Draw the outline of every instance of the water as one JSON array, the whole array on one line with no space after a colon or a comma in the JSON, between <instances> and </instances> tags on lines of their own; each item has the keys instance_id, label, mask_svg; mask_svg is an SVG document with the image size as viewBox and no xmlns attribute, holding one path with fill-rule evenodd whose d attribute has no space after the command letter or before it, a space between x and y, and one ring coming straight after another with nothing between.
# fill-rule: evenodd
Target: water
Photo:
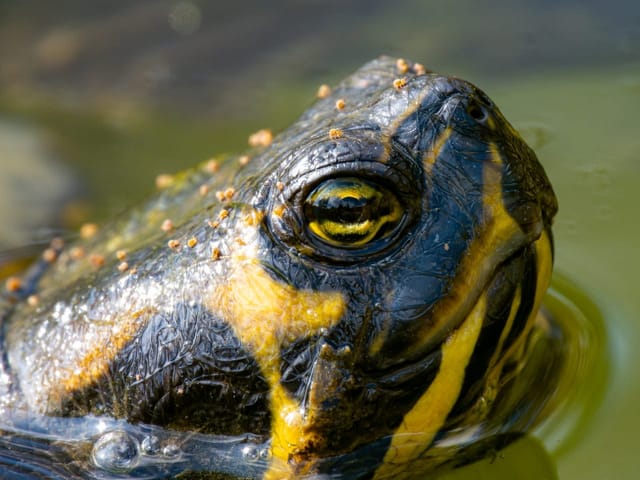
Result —
<instances>
[{"instance_id":1,"label":"water","mask_svg":"<svg viewBox=\"0 0 640 480\"><path fill-rule=\"evenodd\" d=\"M636 247L639 236L638 224L632 219L636 216L637 188L640 182L637 160L640 149L636 134L638 122L633 113L640 105L640 97L629 82L640 73L636 67L587 75L567 75L560 79L572 86L569 92L553 91L553 85L539 79L539 92L546 91L548 106L543 113L556 138L538 150L554 183L562 208L556 225L557 270L569 274L601 308L604 316L610 353L605 366L611 370L602 405L589 423L583 437L574 450L566 453L558 464L562 478L631 478L635 476L629 451L640 425L640 417L633 413L633 407L640 395L640 387L634 367L639 364L638 352L630 348L639 338L637 318L640 307L633 279L640 263Z\"/></svg>"},{"instance_id":2,"label":"water","mask_svg":"<svg viewBox=\"0 0 640 480\"><path fill-rule=\"evenodd\" d=\"M637 2L519 2L470 0L454 2L368 2L366 8L356 2L311 2L303 7L283 3L284 15L273 2L239 11L236 5L205 7L197 2L121 2L114 6L47 10L23 1L21 7L2 7L0 91L0 107L7 115L41 125L52 135L49 147L82 175L90 195L87 202L66 204L67 223L112 214L149 191L156 173L178 170L221 150L241 151L247 134L261 127L283 128L309 104L318 83L335 81L367 60L384 52L409 57L437 70L460 75L483 87L535 147L559 197L560 211L555 228L557 276L546 305L558 307L566 315L593 320L596 350L572 403L558 406L558 414L536 432L539 440L505 452L503 460L479 465L475 471L451 473L452 478L514 477L513 472L528 466L530 477L595 480L636 478L635 448L640 421L636 406L640 400L640 352L634 347L640 340L640 304L635 277L640 267L638 211L640 183L640 119L640 11ZM201 7L197 16L188 8L175 9L178 3Z\"/></svg>"},{"instance_id":3,"label":"water","mask_svg":"<svg viewBox=\"0 0 640 480\"><path fill-rule=\"evenodd\" d=\"M265 466L268 448L259 438L249 435L234 437L225 437L176 432L149 425L133 425L107 418L92 417L76 418L61 418L26 416L17 411L9 414L10 422L2 422L3 436L0 442L0 461L4 478L21 478L20 474L36 479L42 473L57 478L97 478L105 480L128 478L146 479L163 478L178 474L186 469L197 471L214 471L240 477L256 476Z\"/></svg>"}]
</instances>

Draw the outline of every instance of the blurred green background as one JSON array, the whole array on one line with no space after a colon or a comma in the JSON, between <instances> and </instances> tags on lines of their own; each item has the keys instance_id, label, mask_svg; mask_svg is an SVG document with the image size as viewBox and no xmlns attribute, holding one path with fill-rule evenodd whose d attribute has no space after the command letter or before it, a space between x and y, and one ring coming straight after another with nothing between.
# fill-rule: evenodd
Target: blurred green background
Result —
<instances>
[{"instance_id":1,"label":"blurred green background","mask_svg":"<svg viewBox=\"0 0 640 480\"><path fill-rule=\"evenodd\" d=\"M313 102L318 84L334 83L371 58L385 53L424 63L428 68L469 79L484 89L535 148L559 195L560 211L555 228L557 252L556 269L600 308L605 321L608 380L601 388L602 401L594 402L570 448L556 449L551 441L547 442L561 480L637 479L635 459L640 428L640 348L640 298L638 285L640 226L640 2L595 0L537 1L481 0L315 1L225 2L145 0L136 1L0 1L0 223L0 250L14 249L89 219L99 220L117 212L151 192L157 173L178 171L221 152L243 151L248 135L259 128L283 129Z\"/></svg>"}]
</instances>

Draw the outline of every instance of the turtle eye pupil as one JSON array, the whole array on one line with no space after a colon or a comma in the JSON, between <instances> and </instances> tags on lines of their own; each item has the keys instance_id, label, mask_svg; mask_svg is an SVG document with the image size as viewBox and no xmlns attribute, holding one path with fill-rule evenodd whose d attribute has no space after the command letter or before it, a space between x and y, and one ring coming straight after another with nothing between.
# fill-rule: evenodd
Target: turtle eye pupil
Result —
<instances>
[{"instance_id":1,"label":"turtle eye pupil","mask_svg":"<svg viewBox=\"0 0 640 480\"><path fill-rule=\"evenodd\" d=\"M359 222L367 218L370 214L368 206L368 198L344 197L345 198L334 197L330 197L325 199L321 199L316 205L313 205L313 216L321 218L326 221L330 221L343 224L350 224Z\"/></svg>"},{"instance_id":2,"label":"turtle eye pupil","mask_svg":"<svg viewBox=\"0 0 640 480\"><path fill-rule=\"evenodd\" d=\"M395 230L404 214L403 210L395 195L378 185L358 178L345 177L327 180L315 188L305 200L304 209L307 227L312 236L329 245L346 248L355 248L364 246L371 242L387 236Z\"/></svg>"}]
</instances>

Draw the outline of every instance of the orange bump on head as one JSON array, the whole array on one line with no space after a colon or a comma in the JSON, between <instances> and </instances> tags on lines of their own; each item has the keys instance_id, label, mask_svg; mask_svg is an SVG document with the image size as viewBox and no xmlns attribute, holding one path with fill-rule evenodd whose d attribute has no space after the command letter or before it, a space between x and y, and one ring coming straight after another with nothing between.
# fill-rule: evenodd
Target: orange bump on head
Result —
<instances>
[{"instance_id":1,"label":"orange bump on head","mask_svg":"<svg viewBox=\"0 0 640 480\"><path fill-rule=\"evenodd\" d=\"M127 254L126 250L118 250L116 253L116 258L121 261L124 261L127 255Z\"/></svg>"},{"instance_id":2,"label":"orange bump on head","mask_svg":"<svg viewBox=\"0 0 640 480\"><path fill-rule=\"evenodd\" d=\"M413 72L417 75L425 75L427 71L424 65L419 63L414 63L412 67Z\"/></svg>"},{"instance_id":3,"label":"orange bump on head","mask_svg":"<svg viewBox=\"0 0 640 480\"><path fill-rule=\"evenodd\" d=\"M105 259L104 255L98 254L92 254L89 256L89 260L92 266L96 268L101 268L105 263Z\"/></svg>"},{"instance_id":4,"label":"orange bump on head","mask_svg":"<svg viewBox=\"0 0 640 480\"><path fill-rule=\"evenodd\" d=\"M226 202L230 201L235 193L235 189L232 187L230 187L223 191L217 191L215 195L218 200L222 202Z\"/></svg>"},{"instance_id":5,"label":"orange bump on head","mask_svg":"<svg viewBox=\"0 0 640 480\"><path fill-rule=\"evenodd\" d=\"M317 94L317 98L322 99L327 98L331 93L331 89L328 85L324 84L322 84L318 89Z\"/></svg>"},{"instance_id":6,"label":"orange bump on head","mask_svg":"<svg viewBox=\"0 0 640 480\"><path fill-rule=\"evenodd\" d=\"M49 263L51 263L55 261L57 257L57 253L55 249L51 248L46 248L43 252L42 256L43 260Z\"/></svg>"},{"instance_id":7,"label":"orange bump on head","mask_svg":"<svg viewBox=\"0 0 640 480\"><path fill-rule=\"evenodd\" d=\"M179 241L175 239L170 239L167 244L169 248L173 249L174 250L178 249L180 247L180 243Z\"/></svg>"},{"instance_id":8,"label":"orange bump on head","mask_svg":"<svg viewBox=\"0 0 640 480\"><path fill-rule=\"evenodd\" d=\"M38 305L39 303L39 298L37 295L33 294L34 295L30 295L27 299L27 304L32 307L34 307Z\"/></svg>"},{"instance_id":9,"label":"orange bump on head","mask_svg":"<svg viewBox=\"0 0 640 480\"><path fill-rule=\"evenodd\" d=\"M171 231L174 227L173 222L169 218L165 219L161 225L161 230L166 233Z\"/></svg>"},{"instance_id":10,"label":"orange bump on head","mask_svg":"<svg viewBox=\"0 0 640 480\"><path fill-rule=\"evenodd\" d=\"M127 262L126 261L122 261L117 267L120 272L124 272L128 270L129 268L129 266Z\"/></svg>"},{"instance_id":11,"label":"orange bump on head","mask_svg":"<svg viewBox=\"0 0 640 480\"><path fill-rule=\"evenodd\" d=\"M80 230L80 234L81 238L86 239L90 238L96 235L98 231L98 227L97 224L93 223L86 223L81 226Z\"/></svg>"},{"instance_id":12,"label":"orange bump on head","mask_svg":"<svg viewBox=\"0 0 640 480\"><path fill-rule=\"evenodd\" d=\"M270 129L262 129L254 133L249 136L248 142L251 147L266 147L271 144L273 139L273 135Z\"/></svg>"},{"instance_id":13,"label":"orange bump on head","mask_svg":"<svg viewBox=\"0 0 640 480\"><path fill-rule=\"evenodd\" d=\"M281 193L284 189L284 183L279 181L279 182L276 183L276 187Z\"/></svg>"},{"instance_id":14,"label":"orange bump on head","mask_svg":"<svg viewBox=\"0 0 640 480\"><path fill-rule=\"evenodd\" d=\"M197 245L198 241L196 237L192 237L187 240L187 245L189 248L193 248Z\"/></svg>"},{"instance_id":15,"label":"orange bump on head","mask_svg":"<svg viewBox=\"0 0 640 480\"><path fill-rule=\"evenodd\" d=\"M74 260L78 260L85 257L85 250L81 247L77 246L73 246L69 251L69 256Z\"/></svg>"},{"instance_id":16,"label":"orange bump on head","mask_svg":"<svg viewBox=\"0 0 640 480\"><path fill-rule=\"evenodd\" d=\"M215 247L212 250L211 258L215 261L219 260L221 256L221 252L219 248Z\"/></svg>"},{"instance_id":17,"label":"orange bump on head","mask_svg":"<svg viewBox=\"0 0 640 480\"><path fill-rule=\"evenodd\" d=\"M225 209L223 209L219 212L218 217L219 218L217 219L222 220L228 217L229 215L229 210Z\"/></svg>"},{"instance_id":18,"label":"orange bump on head","mask_svg":"<svg viewBox=\"0 0 640 480\"><path fill-rule=\"evenodd\" d=\"M403 88L407 85L407 79L403 77L403 78L396 79L393 81L393 85L395 89L399 90Z\"/></svg>"},{"instance_id":19,"label":"orange bump on head","mask_svg":"<svg viewBox=\"0 0 640 480\"><path fill-rule=\"evenodd\" d=\"M206 163L205 168L208 172L212 174L217 172L219 169L219 164L215 159L211 159Z\"/></svg>"},{"instance_id":20,"label":"orange bump on head","mask_svg":"<svg viewBox=\"0 0 640 480\"><path fill-rule=\"evenodd\" d=\"M160 189L161 190L167 188L173 184L175 179L173 175L167 174L161 174L156 177L155 182L156 188Z\"/></svg>"},{"instance_id":21,"label":"orange bump on head","mask_svg":"<svg viewBox=\"0 0 640 480\"><path fill-rule=\"evenodd\" d=\"M247 155L243 155L238 158L238 161L241 166L246 166L250 161L250 157Z\"/></svg>"},{"instance_id":22,"label":"orange bump on head","mask_svg":"<svg viewBox=\"0 0 640 480\"><path fill-rule=\"evenodd\" d=\"M333 128L329 130L329 138L333 140L338 139L343 137L344 135L343 131L337 128Z\"/></svg>"},{"instance_id":23,"label":"orange bump on head","mask_svg":"<svg viewBox=\"0 0 640 480\"><path fill-rule=\"evenodd\" d=\"M406 74L409 70L409 66L408 62L404 59L402 58L398 58L396 62L396 67L397 69L400 74Z\"/></svg>"},{"instance_id":24,"label":"orange bump on head","mask_svg":"<svg viewBox=\"0 0 640 480\"><path fill-rule=\"evenodd\" d=\"M206 196L209 192L209 186L204 184L199 187L199 192L200 196Z\"/></svg>"},{"instance_id":25,"label":"orange bump on head","mask_svg":"<svg viewBox=\"0 0 640 480\"><path fill-rule=\"evenodd\" d=\"M6 290L13 293L13 292L17 292L22 286L22 281L20 278L16 277L9 277L5 282L5 286Z\"/></svg>"},{"instance_id":26,"label":"orange bump on head","mask_svg":"<svg viewBox=\"0 0 640 480\"><path fill-rule=\"evenodd\" d=\"M345 100L341 98L336 101L335 106L337 110L342 110L345 108L346 104Z\"/></svg>"}]
</instances>

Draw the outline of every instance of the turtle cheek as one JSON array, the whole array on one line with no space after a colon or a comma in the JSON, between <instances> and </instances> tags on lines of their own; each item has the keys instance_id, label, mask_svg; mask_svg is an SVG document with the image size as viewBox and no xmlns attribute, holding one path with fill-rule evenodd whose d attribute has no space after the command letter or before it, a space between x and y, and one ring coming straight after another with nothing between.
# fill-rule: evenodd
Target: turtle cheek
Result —
<instances>
[{"instance_id":1,"label":"turtle cheek","mask_svg":"<svg viewBox=\"0 0 640 480\"><path fill-rule=\"evenodd\" d=\"M538 203L534 201L525 199L515 199L508 203L505 198L506 209L509 213L519 225L524 235L533 241L540 236L545 226L544 223L543 213Z\"/></svg>"},{"instance_id":2,"label":"turtle cheek","mask_svg":"<svg viewBox=\"0 0 640 480\"><path fill-rule=\"evenodd\" d=\"M301 426L304 434L292 448L290 460L299 464L329 459L339 453L352 452L359 447L389 437L400 424L405 413L422 393L425 386L430 384L438 370L439 352L411 365L385 372L364 360L357 349L346 345L337 348L323 338L312 345L300 345L297 352L301 361L297 367L300 386L294 394L304 409L303 419Z\"/></svg>"},{"instance_id":3,"label":"turtle cheek","mask_svg":"<svg viewBox=\"0 0 640 480\"><path fill-rule=\"evenodd\" d=\"M558 208L557 198L543 168L532 149L527 146L519 136L514 136L510 141L496 144L496 154L504 160L501 184L505 209L521 227L522 231L529 235L533 240L537 239L545 228L549 229Z\"/></svg>"}]
</instances>

